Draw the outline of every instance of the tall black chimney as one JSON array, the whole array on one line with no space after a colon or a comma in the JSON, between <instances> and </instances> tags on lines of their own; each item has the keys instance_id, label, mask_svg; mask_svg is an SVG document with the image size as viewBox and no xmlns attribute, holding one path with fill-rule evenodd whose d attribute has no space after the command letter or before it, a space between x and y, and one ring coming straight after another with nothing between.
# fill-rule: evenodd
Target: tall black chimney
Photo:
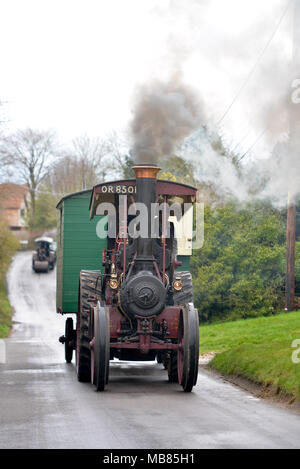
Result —
<instances>
[{"instance_id":1,"label":"tall black chimney","mask_svg":"<svg viewBox=\"0 0 300 469\"><path fill-rule=\"evenodd\" d=\"M136 202L144 204L147 209L147 219L142 219L142 223L147 224L148 230L148 237L146 238L139 237L137 241L137 260L146 260L152 259L153 252L152 251L151 226L151 204L156 203L156 192L157 174L162 169L154 165L141 165L133 167L136 175Z\"/></svg>"}]
</instances>

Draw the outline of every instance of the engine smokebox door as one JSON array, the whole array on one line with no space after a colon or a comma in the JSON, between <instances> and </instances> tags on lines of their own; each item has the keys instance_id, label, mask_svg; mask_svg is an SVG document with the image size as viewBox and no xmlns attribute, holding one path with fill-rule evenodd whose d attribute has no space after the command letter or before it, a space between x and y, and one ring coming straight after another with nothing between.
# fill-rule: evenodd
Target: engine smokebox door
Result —
<instances>
[{"instance_id":1,"label":"engine smokebox door","mask_svg":"<svg viewBox=\"0 0 300 469\"><path fill-rule=\"evenodd\" d=\"M142 271L123 285L121 292L121 300L122 308L130 315L134 316L149 317L159 314L165 308L167 292L165 287L160 280L151 273L146 271Z\"/></svg>"}]
</instances>

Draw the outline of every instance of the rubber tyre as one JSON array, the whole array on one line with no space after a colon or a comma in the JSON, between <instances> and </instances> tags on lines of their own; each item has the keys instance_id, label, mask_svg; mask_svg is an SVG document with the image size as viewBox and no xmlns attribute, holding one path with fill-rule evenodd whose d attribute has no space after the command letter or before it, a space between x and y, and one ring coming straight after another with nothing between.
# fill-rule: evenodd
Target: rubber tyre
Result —
<instances>
[{"instance_id":1,"label":"rubber tyre","mask_svg":"<svg viewBox=\"0 0 300 469\"><path fill-rule=\"evenodd\" d=\"M76 334L76 361L77 377L79 382L90 382L91 365L90 342L90 338L88 334L89 326L89 322L90 306L88 302L87 303L88 295L86 289L87 281L85 277L80 274L79 295L79 301L77 317Z\"/></svg>"},{"instance_id":2,"label":"rubber tyre","mask_svg":"<svg viewBox=\"0 0 300 469\"><path fill-rule=\"evenodd\" d=\"M110 342L110 328L109 309L101 306L99 301L94 311L94 335L93 358L92 362L94 366L93 375L92 379L97 391L103 392L108 383L109 375Z\"/></svg>"},{"instance_id":3,"label":"rubber tyre","mask_svg":"<svg viewBox=\"0 0 300 469\"><path fill-rule=\"evenodd\" d=\"M73 354L73 344L74 336L73 319L69 317L66 321L65 326L65 360L68 364L72 362Z\"/></svg>"},{"instance_id":4,"label":"rubber tyre","mask_svg":"<svg viewBox=\"0 0 300 469\"><path fill-rule=\"evenodd\" d=\"M180 272L176 272L173 277L180 277L183 286L182 290L178 292L174 291L173 295L174 305L177 306L183 306L194 302L193 291L193 287L192 276L190 272L187 272L184 271Z\"/></svg>"},{"instance_id":5,"label":"rubber tyre","mask_svg":"<svg viewBox=\"0 0 300 469\"><path fill-rule=\"evenodd\" d=\"M173 296L174 306L183 306L190 303L193 303L194 299L193 294L193 287L192 276L190 272L186 271L183 271L174 273L174 277L180 277L182 282L183 287L181 291L178 292L174 291ZM177 353L172 353L170 359L168 363L168 375L170 383L178 383L178 374Z\"/></svg>"},{"instance_id":6,"label":"rubber tyre","mask_svg":"<svg viewBox=\"0 0 300 469\"><path fill-rule=\"evenodd\" d=\"M76 364L78 381L83 382L90 382L91 378L91 355L90 346L91 336L89 332L89 319L91 312L91 299L94 304L101 296L101 271L80 271L78 308L76 334Z\"/></svg>"},{"instance_id":7,"label":"rubber tyre","mask_svg":"<svg viewBox=\"0 0 300 469\"><path fill-rule=\"evenodd\" d=\"M178 343L180 343L182 348L178 351L177 362L179 384L183 387L184 392L191 392L194 386L196 385L198 376L199 348L199 321L198 312L191 303L184 307L181 316L180 321Z\"/></svg>"}]
</instances>

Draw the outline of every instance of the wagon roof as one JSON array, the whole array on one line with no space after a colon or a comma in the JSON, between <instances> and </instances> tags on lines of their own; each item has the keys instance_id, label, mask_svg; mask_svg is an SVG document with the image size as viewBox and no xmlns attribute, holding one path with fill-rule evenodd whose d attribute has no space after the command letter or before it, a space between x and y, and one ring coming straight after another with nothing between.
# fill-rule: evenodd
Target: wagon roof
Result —
<instances>
[{"instance_id":1,"label":"wagon roof","mask_svg":"<svg viewBox=\"0 0 300 469\"><path fill-rule=\"evenodd\" d=\"M111 196L113 192L109 192L120 186L121 191L125 186L125 192L119 192L119 194L126 193L130 193L126 188L135 188L136 184L136 179L130 179L126 180L122 180L110 182L106 182L95 186L92 191L90 203L90 217L93 218L96 214L97 206L102 202L107 202L111 201ZM190 200L192 199L195 200L197 193L197 188L187 185L171 181L157 180L157 195L176 196L181 196L185 197Z\"/></svg>"},{"instance_id":2,"label":"wagon roof","mask_svg":"<svg viewBox=\"0 0 300 469\"><path fill-rule=\"evenodd\" d=\"M61 207L60 206L64 201L80 195L91 193L93 189L92 188L90 189L84 190L73 193L68 194L61 199L58 203L56 207L57 208Z\"/></svg>"}]
</instances>

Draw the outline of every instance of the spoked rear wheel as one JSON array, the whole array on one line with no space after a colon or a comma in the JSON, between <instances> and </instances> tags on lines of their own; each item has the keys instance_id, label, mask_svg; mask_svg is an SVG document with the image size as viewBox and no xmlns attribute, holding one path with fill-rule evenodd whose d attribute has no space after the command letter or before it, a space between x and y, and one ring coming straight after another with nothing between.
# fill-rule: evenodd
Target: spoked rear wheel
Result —
<instances>
[{"instance_id":1,"label":"spoked rear wheel","mask_svg":"<svg viewBox=\"0 0 300 469\"><path fill-rule=\"evenodd\" d=\"M102 307L98 301L97 306L94 310L93 327L94 332L92 341L91 342L91 381L96 387L96 391L104 391L106 385L108 384L109 372L110 344L110 329L109 312L108 308Z\"/></svg>"},{"instance_id":2,"label":"spoked rear wheel","mask_svg":"<svg viewBox=\"0 0 300 469\"><path fill-rule=\"evenodd\" d=\"M69 317L66 321L65 328L65 359L67 363L71 363L72 361L74 346L75 336L75 332L73 326L73 319Z\"/></svg>"},{"instance_id":3,"label":"spoked rear wheel","mask_svg":"<svg viewBox=\"0 0 300 469\"><path fill-rule=\"evenodd\" d=\"M79 297L79 304L77 317L76 336L77 334L76 347L76 363L78 382L89 382L91 373L91 361L90 344L89 327L90 305L88 302L89 293L87 289L87 280L84 272L80 274Z\"/></svg>"},{"instance_id":4,"label":"spoked rear wheel","mask_svg":"<svg viewBox=\"0 0 300 469\"><path fill-rule=\"evenodd\" d=\"M197 383L198 373L199 349L199 322L198 313L193 304L191 303L185 305L181 314L179 328L178 340L179 348L177 358L178 382L182 385L184 392L191 392L193 388Z\"/></svg>"}]
</instances>

